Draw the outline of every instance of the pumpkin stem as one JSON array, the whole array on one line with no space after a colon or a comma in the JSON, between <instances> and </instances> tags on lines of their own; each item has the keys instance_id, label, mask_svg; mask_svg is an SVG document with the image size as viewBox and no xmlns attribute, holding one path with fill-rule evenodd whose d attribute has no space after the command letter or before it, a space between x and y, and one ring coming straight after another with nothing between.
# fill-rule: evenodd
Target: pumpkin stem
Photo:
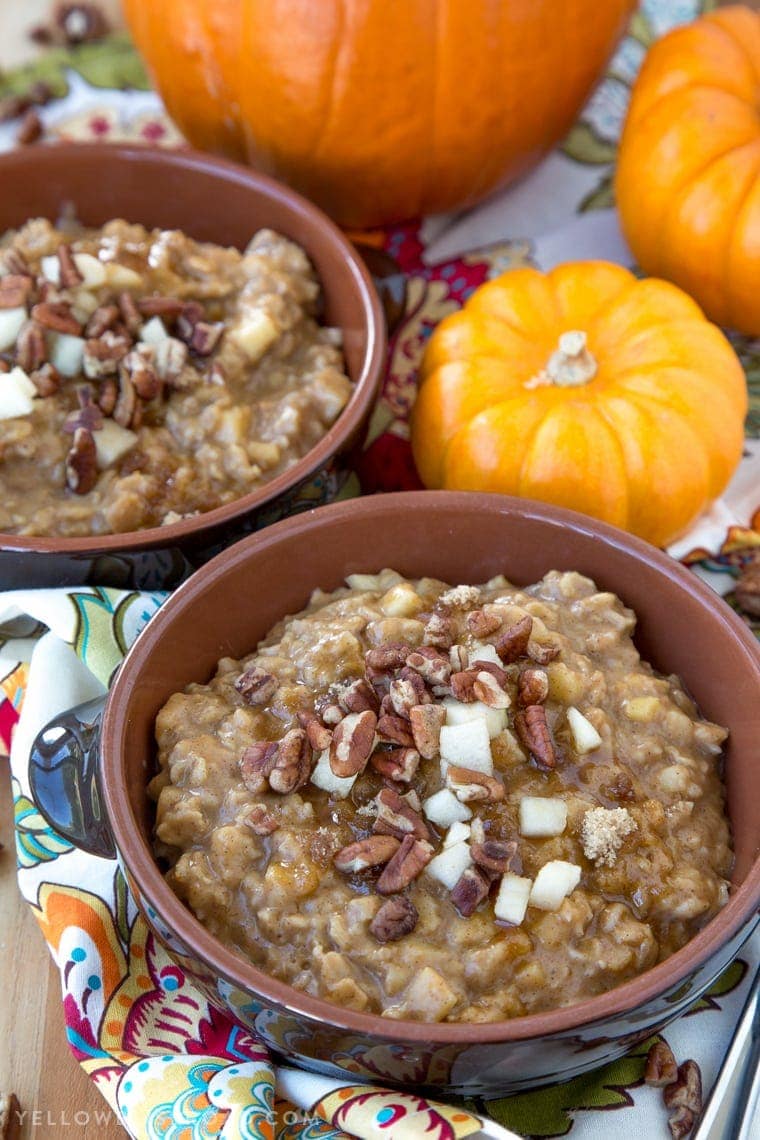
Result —
<instances>
[{"instance_id":1,"label":"pumpkin stem","mask_svg":"<svg viewBox=\"0 0 760 1140\"><path fill-rule=\"evenodd\" d=\"M567 331L559 336L559 349L553 353L546 366L546 373L553 384L562 387L582 386L594 378L598 369L597 361L587 348L587 336L583 330Z\"/></svg>"}]
</instances>

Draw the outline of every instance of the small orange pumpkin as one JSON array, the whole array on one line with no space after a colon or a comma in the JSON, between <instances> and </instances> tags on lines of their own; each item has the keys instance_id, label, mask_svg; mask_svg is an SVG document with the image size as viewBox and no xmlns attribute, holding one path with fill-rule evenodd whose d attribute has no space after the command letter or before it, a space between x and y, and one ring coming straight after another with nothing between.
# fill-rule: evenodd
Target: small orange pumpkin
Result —
<instances>
[{"instance_id":1,"label":"small orange pumpkin","mask_svg":"<svg viewBox=\"0 0 760 1140\"><path fill-rule=\"evenodd\" d=\"M623 230L637 261L646 272L662 276L688 290L712 320L752 335L760 335L760 24L760 13L738 4L721 9L664 36L651 47L636 82L620 146L615 189Z\"/></svg>"},{"instance_id":2,"label":"small orange pumpkin","mask_svg":"<svg viewBox=\"0 0 760 1140\"><path fill-rule=\"evenodd\" d=\"M600 75L637 0L448 0L209 0L123 0L132 33L172 117L192 144L245 161L295 186L346 225L361 228L470 204L530 168L564 135Z\"/></svg>"},{"instance_id":3,"label":"small orange pumpkin","mask_svg":"<svg viewBox=\"0 0 760 1140\"><path fill-rule=\"evenodd\" d=\"M654 279L638 280L624 268L603 261L561 264L546 275L530 267L512 270L478 288L460 311L444 319L433 332L423 359L420 391L411 417L412 449L421 478L427 487L498 492L543 500L580 511L622 527L658 545L666 545L689 527L708 503L722 492L741 458L747 398L745 378L736 354L718 328L706 320L696 303L673 284Z\"/></svg>"}]
</instances>

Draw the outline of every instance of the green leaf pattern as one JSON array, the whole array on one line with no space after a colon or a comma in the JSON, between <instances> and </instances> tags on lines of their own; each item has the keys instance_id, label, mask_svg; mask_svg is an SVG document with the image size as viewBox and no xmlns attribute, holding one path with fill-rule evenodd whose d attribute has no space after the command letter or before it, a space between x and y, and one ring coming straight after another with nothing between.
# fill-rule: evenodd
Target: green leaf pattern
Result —
<instances>
[{"instance_id":1,"label":"green leaf pattern","mask_svg":"<svg viewBox=\"0 0 760 1140\"><path fill-rule=\"evenodd\" d=\"M13 786L15 829L17 860L20 868L29 869L43 863L51 862L72 849L72 845L55 832L40 814L35 805L22 791L18 780L14 777L12 782Z\"/></svg>"}]
</instances>

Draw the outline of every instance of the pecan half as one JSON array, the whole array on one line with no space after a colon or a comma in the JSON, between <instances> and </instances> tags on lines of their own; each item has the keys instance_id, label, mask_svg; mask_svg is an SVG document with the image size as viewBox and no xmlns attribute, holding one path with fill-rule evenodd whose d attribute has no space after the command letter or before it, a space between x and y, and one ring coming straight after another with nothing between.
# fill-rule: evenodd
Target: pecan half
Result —
<instances>
[{"instance_id":1,"label":"pecan half","mask_svg":"<svg viewBox=\"0 0 760 1140\"><path fill-rule=\"evenodd\" d=\"M30 373L30 379L34 384L38 392L41 397L47 397L52 395L60 389L62 382L62 377L51 363L45 363L38 369Z\"/></svg>"},{"instance_id":2,"label":"pecan half","mask_svg":"<svg viewBox=\"0 0 760 1140\"><path fill-rule=\"evenodd\" d=\"M391 682L389 688L389 695L394 712L399 716L408 720L410 711L412 707L432 702L432 698L421 675L412 668L404 667Z\"/></svg>"},{"instance_id":3,"label":"pecan half","mask_svg":"<svg viewBox=\"0 0 760 1140\"><path fill-rule=\"evenodd\" d=\"M495 612L487 612L481 609L472 611L468 614L467 621L467 627L474 636L478 638L483 638L493 633L503 625L503 619Z\"/></svg>"},{"instance_id":4,"label":"pecan half","mask_svg":"<svg viewBox=\"0 0 760 1140\"><path fill-rule=\"evenodd\" d=\"M395 790L385 787L379 792L374 801L378 814L372 829L376 834L393 835L400 839L409 834L419 839L431 840L431 833L421 815Z\"/></svg>"},{"instance_id":5,"label":"pecan half","mask_svg":"<svg viewBox=\"0 0 760 1140\"><path fill-rule=\"evenodd\" d=\"M673 1140L681 1140L691 1132L702 1111L702 1085L700 1068L694 1060L688 1060L678 1067L676 1080L663 1088L663 1097L666 1107L673 1110L668 1121Z\"/></svg>"},{"instance_id":6,"label":"pecan half","mask_svg":"<svg viewBox=\"0 0 760 1140\"><path fill-rule=\"evenodd\" d=\"M40 367L47 360L47 347L42 329L32 321L28 321L21 329L17 337L15 354L17 364L28 374Z\"/></svg>"},{"instance_id":7,"label":"pecan half","mask_svg":"<svg viewBox=\"0 0 760 1140\"><path fill-rule=\"evenodd\" d=\"M262 705L267 703L277 690L278 682L276 677L257 666L252 666L237 677L234 683L234 687L249 705Z\"/></svg>"},{"instance_id":8,"label":"pecan half","mask_svg":"<svg viewBox=\"0 0 760 1140\"><path fill-rule=\"evenodd\" d=\"M376 885L376 889L379 894L394 894L400 892L416 878L430 861L433 854L433 848L431 844L412 835L405 835L397 852L387 864Z\"/></svg>"},{"instance_id":9,"label":"pecan half","mask_svg":"<svg viewBox=\"0 0 760 1140\"><path fill-rule=\"evenodd\" d=\"M410 725L415 747L422 757L426 759L433 759L438 755L440 747L440 733L446 719L446 710L442 705L434 704L425 704L412 707L409 712Z\"/></svg>"},{"instance_id":10,"label":"pecan half","mask_svg":"<svg viewBox=\"0 0 760 1140\"><path fill-rule=\"evenodd\" d=\"M434 613L426 623L423 638L423 644L445 649L449 649L454 642L454 623L448 615Z\"/></svg>"},{"instance_id":11,"label":"pecan half","mask_svg":"<svg viewBox=\"0 0 760 1140\"><path fill-rule=\"evenodd\" d=\"M414 746L415 742L412 733L409 722L403 718L381 713L377 721L376 731L378 736L384 741L395 743L404 746Z\"/></svg>"},{"instance_id":12,"label":"pecan half","mask_svg":"<svg viewBox=\"0 0 760 1140\"><path fill-rule=\"evenodd\" d=\"M365 664L369 677L376 674L394 672L403 667L410 652L410 647L402 643L389 642L378 647L368 650L365 656Z\"/></svg>"},{"instance_id":13,"label":"pecan half","mask_svg":"<svg viewBox=\"0 0 760 1140\"><path fill-rule=\"evenodd\" d=\"M60 283L63 288L75 288L83 283L83 277L76 265L70 246L66 244L60 244L57 250L57 255L60 268Z\"/></svg>"},{"instance_id":14,"label":"pecan half","mask_svg":"<svg viewBox=\"0 0 760 1140\"><path fill-rule=\"evenodd\" d=\"M526 654L533 624L532 616L526 615L506 630L497 640L495 644L496 651L502 660L507 664L511 663Z\"/></svg>"},{"instance_id":15,"label":"pecan half","mask_svg":"<svg viewBox=\"0 0 760 1140\"><path fill-rule=\"evenodd\" d=\"M377 940L382 943L397 941L410 933L416 926L418 919L418 913L412 902L405 896L399 895L388 899L383 903L369 925L369 930Z\"/></svg>"},{"instance_id":16,"label":"pecan half","mask_svg":"<svg viewBox=\"0 0 760 1140\"><path fill-rule=\"evenodd\" d=\"M297 715L299 722L306 732L310 744L313 749L320 752L329 747L332 739L332 731L324 725L314 713L309 711L299 711Z\"/></svg>"},{"instance_id":17,"label":"pecan half","mask_svg":"<svg viewBox=\"0 0 760 1140\"><path fill-rule=\"evenodd\" d=\"M63 301L53 302L47 301L37 303L32 307L31 316L41 325L54 331L76 336L80 335L82 331L82 326L71 311L69 304Z\"/></svg>"},{"instance_id":18,"label":"pecan half","mask_svg":"<svg viewBox=\"0 0 760 1140\"><path fill-rule=\"evenodd\" d=\"M363 771L373 750L377 717L371 709L358 713L349 713L334 729L330 746L329 761L332 772L339 777L351 777Z\"/></svg>"},{"instance_id":19,"label":"pecan half","mask_svg":"<svg viewBox=\"0 0 760 1140\"><path fill-rule=\"evenodd\" d=\"M508 708L511 704L511 699L504 687L489 671L479 669L476 673L473 690L476 699L492 708Z\"/></svg>"},{"instance_id":20,"label":"pecan half","mask_svg":"<svg viewBox=\"0 0 760 1140\"><path fill-rule=\"evenodd\" d=\"M522 709L516 711L514 715L514 727L519 740L530 753L532 757L539 767L546 769L552 769L556 767L557 753L547 720L546 711L543 705L530 705Z\"/></svg>"},{"instance_id":21,"label":"pecan half","mask_svg":"<svg viewBox=\"0 0 760 1140\"><path fill-rule=\"evenodd\" d=\"M472 703L478 699L475 692L475 686L477 675L473 670L466 670L452 673L450 679L450 685L451 691L455 699L461 702L468 703Z\"/></svg>"},{"instance_id":22,"label":"pecan half","mask_svg":"<svg viewBox=\"0 0 760 1140\"><path fill-rule=\"evenodd\" d=\"M678 1076L678 1067L673 1053L666 1040L659 1040L652 1045L647 1055L646 1064L644 1075L644 1083L656 1087L662 1087L674 1083Z\"/></svg>"},{"instance_id":23,"label":"pecan half","mask_svg":"<svg viewBox=\"0 0 760 1140\"><path fill-rule=\"evenodd\" d=\"M136 425L140 416L137 393L125 369L119 369L119 384L118 395L112 413L112 417L121 427L128 428Z\"/></svg>"},{"instance_id":24,"label":"pecan half","mask_svg":"<svg viewBox=\"0 0 760 1140\"><path fill-rule=\"evenodd\" d=\"M548 698L549 687L548 674L542 669L527 667L519 673L517 687L517 699L519 704L523 706L542 704Z\"/></svg>"},{"instance_id":25,"label":"pecan half","mask_svg":"<svg viewBox=\"0 0 760 1140\"><path fill-rule=\"evenodd\" d=\"M120 311L117 305L114 304L100 305L91 315L85 327L85 336L90 339L95 339L101 337L106 330L110 329L120 316Z\"/></svg>"},{"instance_id":26,"label":"pecan half","mask_svg":"<svg viewBox=\"0 0 760 1140\"><path fill-rule=\"evenodd\" d=\"M86 494L94 487L97 480L97 466L95 442L92 433L85 428L79 427L74 433L72 445L66 457L66 481L69 488L77 494Z\"/></svg>"},{"instance_id":27,"label":"pecan half","mask_svg":"<svg viewBox=\"0 0 760 1140\"><path fill-rule=\"evenodd\" d=\"M389 779L402 783L409 783L416 773L420 762L420 754L415 748L395 748L384 752L375 752L370 759L371 766L380 774Z\"/></svg>"},{"instance_id":28,"label":"pecan half","mask_svg":"<svg viewBox=\"0 0 760 1140\"><path fill-rule=\"evenodd\" d=\"M244 818L243 823L251 829L255 834L265 836L273 833L280 826L277 818L271 813L266 808L263 804L255 804Z\"/></svg>"},{"instance_id":29,"label":"pecan half","mask_svg":"<svg viewBox=\"0 0 760 1140\"><path fill-rule=\"evenodd\" d=\"M25 306L33 286L33 279L27 275L9 274L0 278L0 309L15 308Z\"/></svg>"},{"instance_id":30,"label":"pecan half","mask_svg":"<svg viewBox=\"0 0 760 1140\"><path fill-rule=\"evenodd\" d=\"M450 894L451 900L462 917L470 917L484 899L488 896L490 888L490 881L477 867L468 867L461 875Z\"/></svg>"},{"instance_id":31,"label":"pecan half","mask_svg":"<svg viewBox=\"0 0 760 1140\"><path fill-rule=\"evenodd\" d=\"M361 678L354 681L340 692L338 699L339 705L348 713L356 713L368 710L377 712L379 705L378 697L371 685L365 679Z\"/></svg>"},{"instance_id":32,"label":"pecan half","mask_svg":"<svg viewBox=\"0 0 760 1140\"><path fill-rule=\"evenodd\" d=\"M480 842L472 842L470 848L472 861L491 876L500 876L509 870L516 853L518 845L515 841L507 841L485 838Z\"/></svg>"},{"instance_id":33,"label":"pecan half","mask_svg":"<svg viewBox=\"0 0 760 1140\"><path fill-rule=\"evenodd\" d=\"M256 794L263 792L268 787L268 777L272 767L277 747L277 743L262 741L257 741L247 747L244 751L239 761L239 767L243 783L248 790Z\"/></svg>"},{"instance_id":34,"label":"pecan half","mask_svg":"<svg viewBox=\"0 0 760 1140\"><path fill-rule=\"evenodd\" d=\"M433 646L427 646L423 645L407 656L406 661L406 667L415 670L430 685L445 685L449 680L452 670L451 662L446 656Z\"/></svg>"},{"instance_id":35,"label":"pecan half","mask_svg":"<svg viewBox=\"0 0 760 1140\"><path fill-rule=\"evenodd\" d=\"M334 858L334 864L337 869L345 873L355 873L369 868L386 864L396 853L400 846L400 841L393 836L377 834L350 844L338 851Z\"/></svg>"},{"instance_id":36,"label":"pecan half","mask_svg":"<svg viewBox=\"0 0 760 1140\"><path fill-rule=\"evenodd\" d=\"M131 343L127 336L120 336L110 330L106 330L99 338L86 339L83 354L83 372L90 379L101 379L107 376L117 374L119 362L129 353Z\"/></svg>"},{"instance_id":37,"label":"pecan half","mask_svg":"<svg viewBox=\"0 0 760 1140\"><path fill-rule=\"evenodd\" d=\"M446 771L446 784L454 793L461 802L465 803L475 801L496 802L504 799L505 791L503 783L497 778L462 766L450 764Z\"/></svg>"},{"instance_id":38,"label":"pecan half","mask_svg":"<svg viewBox=\"0 0 760 1140\"><path fill-rule=\"evenodd\" d=\"M268 778L269 784L273 791L285 795L294 791L306 784L310 779L312 760L312 751L304 730L294 728L285 733L277 744Z\"/></svg>"}]
</instances>

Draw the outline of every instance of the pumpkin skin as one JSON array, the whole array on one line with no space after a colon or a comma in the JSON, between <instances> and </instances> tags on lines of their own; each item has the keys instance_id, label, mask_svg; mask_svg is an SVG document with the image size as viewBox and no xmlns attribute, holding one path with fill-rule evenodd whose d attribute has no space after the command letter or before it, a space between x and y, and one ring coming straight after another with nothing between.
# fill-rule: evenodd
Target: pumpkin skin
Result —
<instances>
[{"instance_id":1,"label":"pumpkin skin","mask_svg":"<svg viewBox=\"0 0 760 1140\"><path fill-rule=\"evenodd\" d=\"M471 204L534 165L567 131L623 32L636 0L453 0L181 0L124 0L123 6L135 40L148 65L171 116L193 145L246 161L294 186L346 225L362 228Z\"/></svg>"},{"instance_id":2,"label":"pumpkin skin","mask_svg":"<svg viewBox=\"0 0 760 1140\"><path fill-rule=\"evenodd\" d=\"M708 503L722 492L741 458L747 397L745 377L737 356L720 330L705 319L697 304L673 284L653 279L638 280L626 269L604 261L561 264L546 275L530 267L512 270L476 289L462 310L444 319L432 333L422 362L420 390L411 417L412 449L421 479L427 487L498 492L537 499L580 511L632 532L659 546L669 543L689 527ZM592 379L573 387L557 386L544 374L562 333L583 331L597 370Z\"/></svg>"},{"instance_id":3,"label":"pumpkin skin","mask_svg":"<svg viewBox=\"0 0 760 1140\"><path fill-rule=\"evenodd\" d=\"M615 187L623 231L641 267L648 273L666 277L691 293L712 320L751 335L760 335L760 117L757 110L760 87L760 13L740 5L720 9L666 35L650 49L635 85L620 147Z\"/></svg>"}]
</instances>

